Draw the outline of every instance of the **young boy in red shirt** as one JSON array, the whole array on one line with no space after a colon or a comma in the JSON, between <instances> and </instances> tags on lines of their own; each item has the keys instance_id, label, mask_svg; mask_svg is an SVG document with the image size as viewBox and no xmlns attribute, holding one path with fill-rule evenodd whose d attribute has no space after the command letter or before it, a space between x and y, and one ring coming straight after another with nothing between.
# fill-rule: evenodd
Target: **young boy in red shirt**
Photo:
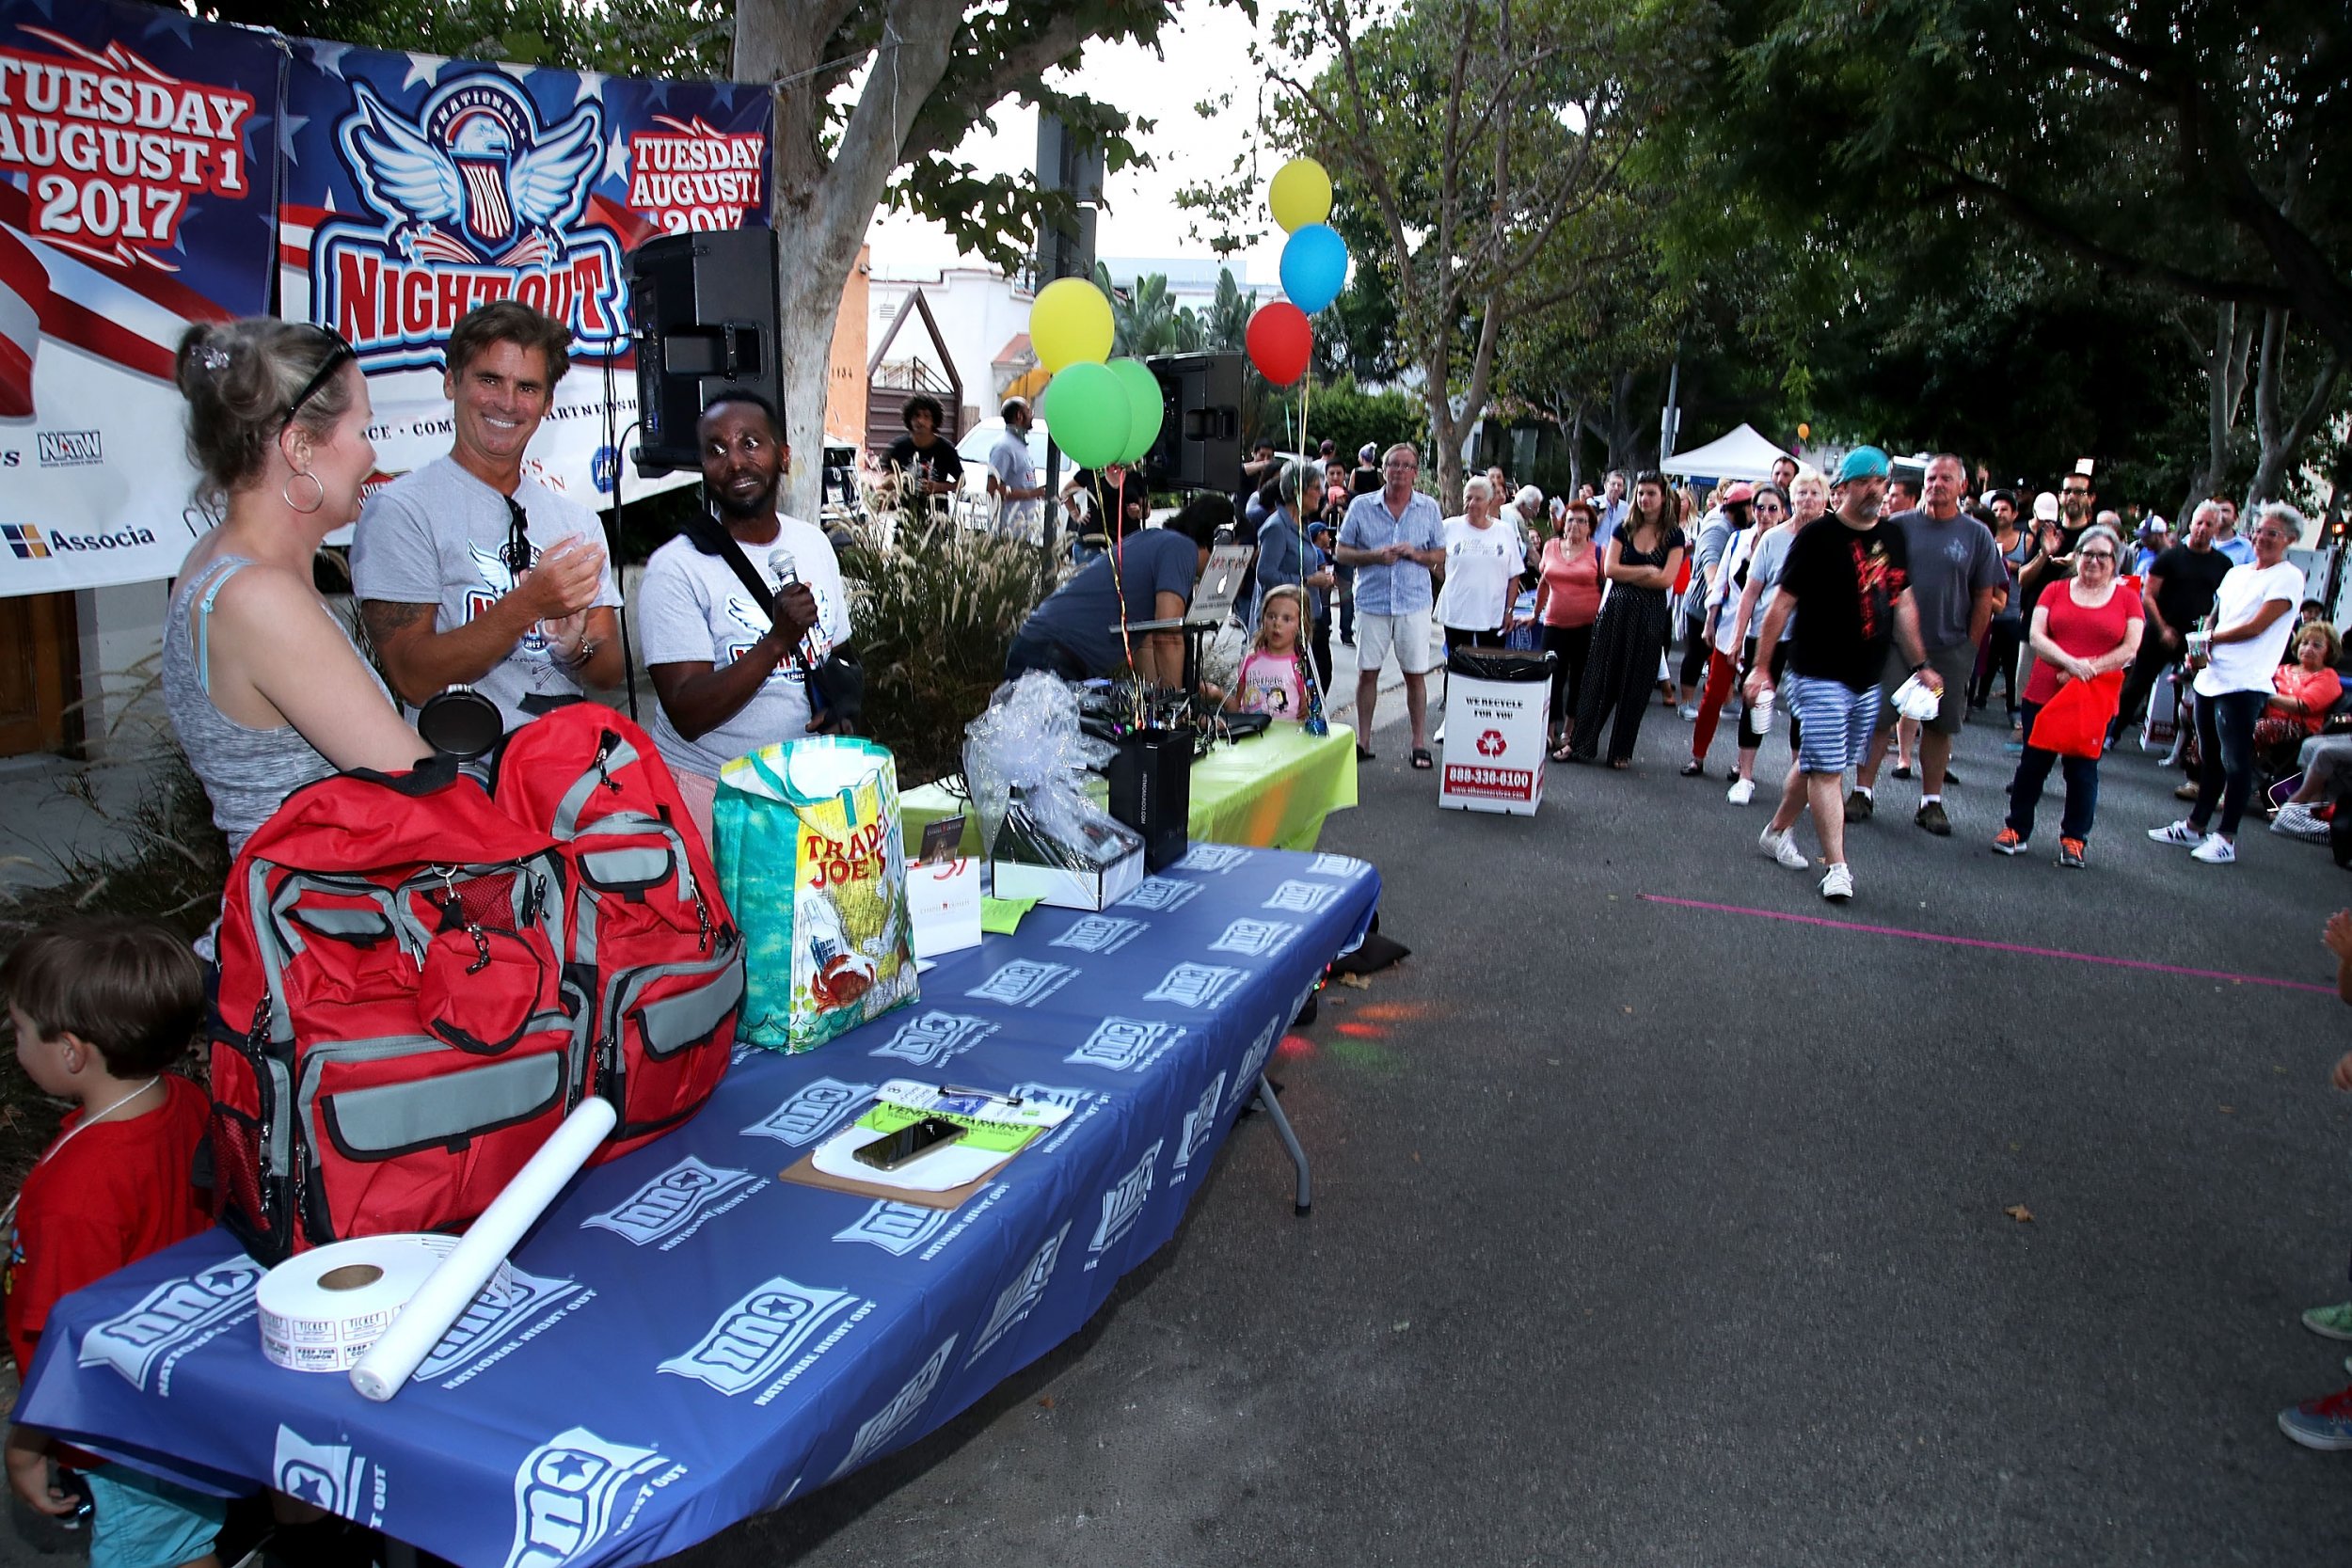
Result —
<instances>
[{"instance_id":1,"label":"young boy in red shirt","mask_svg":"<svg viewBox=\"0 0 2352 1568\"><path fill-rule=\"evenodd\" d=\"M43 930L24 940L0 966L20 1066L42 1093L76 1102L0 1223L9 1227L4 1291L6 1334L21 1372L27 1372L53 1306L64 1295L206 1228L211 1222L191 1175L206 1130L209 1100L195 1084L164 1069L186 1051L201 1022L204 997L201 968L185 942L151 923L110 918ZM54 1472L58 1464L84 1474L92 1502L92 1568L218 1568L214 1550L225 1503L135 1470L65 1449L39 1430L10 1426L5 1459L10 1486L30 1507L50 1515L70 1515L77 1507Z\"/></svg>"}]
</instances>

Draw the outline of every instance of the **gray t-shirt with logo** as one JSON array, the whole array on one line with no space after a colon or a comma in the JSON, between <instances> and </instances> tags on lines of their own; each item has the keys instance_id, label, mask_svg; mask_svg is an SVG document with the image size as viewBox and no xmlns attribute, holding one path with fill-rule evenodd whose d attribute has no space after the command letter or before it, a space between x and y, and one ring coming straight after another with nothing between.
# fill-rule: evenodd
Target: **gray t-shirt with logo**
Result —
<instances>
[{"instance_id":1,"label":"gray t-shirt with logo","mask_svg":"<svg viewBox=\"0 0 2352 1568\"><path fill-rule=\"evenodd\" d=\"M468 623L515 588L515 578L501 557L512 526L506 498L449 457L443 457L396 480L366 501L355 529L351 562L356 595L362 601L437 605L436 633L445 633ZM497 704L509 732L532 716L521 705L526 694L558 701L580 696L583 689L557 657L549 639L534 626L472 688ZM524 476L513 498L523 507L534 558L566 538L581 535L600 545L604 539L596 514ZM623 602L608 559L594 603L614 609Z\"/></svg>"},{"instance_id":2,"label":"gray t-shirt with logo","mask_svg":"<svg viewBox=\"0 0 2352 1568\"><path fill-rule=\"evenodd\" d=\"M1898 514L1893 520L1903 530L1909 557L1910 591L1918 614L1921 639L1927 651L1947 649L1967 643L1974 595L1977 591L2003 587L2009 579L2002 554L1987 527L1963 511L1940 522L1921 508Z\"/></svg>"}]
</instances>

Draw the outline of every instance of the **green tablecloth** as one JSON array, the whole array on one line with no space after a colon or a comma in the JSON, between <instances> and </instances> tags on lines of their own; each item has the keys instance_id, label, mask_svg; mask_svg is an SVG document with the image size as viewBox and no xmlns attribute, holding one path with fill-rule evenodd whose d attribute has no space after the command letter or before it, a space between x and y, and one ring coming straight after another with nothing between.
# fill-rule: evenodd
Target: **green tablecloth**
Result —
<instances>
[{"instance_id":1,"label":"green tablecloth","mask_svg":"<svg viewBox=\"0 0 2352 1568\"><path fill-rule=\"evenodd\" d=\"M1190 781L1189 838L1199 841L1310 850L1315 847L1326 815L1358 803L1353 730L1335 722L1324 737L1309 737L1296 723L1276 721L1262 736L1215 749L1193 766ZM910 859L917 852L926 824L965 811L966 803L944 781L906 792L901 798L904 843ZM961 846L970 854L979 851L977 820L968 815ZM1106 797L1106 784L1097 776L1089 780L1089 794L1099 802Z\"/></svg>"}]
</instances>

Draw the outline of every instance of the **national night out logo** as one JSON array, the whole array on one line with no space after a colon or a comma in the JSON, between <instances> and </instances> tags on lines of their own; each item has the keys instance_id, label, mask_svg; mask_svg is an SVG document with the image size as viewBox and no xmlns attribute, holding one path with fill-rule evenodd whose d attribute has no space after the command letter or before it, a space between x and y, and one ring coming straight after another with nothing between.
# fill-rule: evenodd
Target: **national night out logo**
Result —
<instances>
[{"instance_id":1,"label":"national night out logo","mask_svg":"<svg viewBox=\"0 0 2352 1568\"><path fill-rule=\"evenodd\" d=\"M524 89L501 72L465 73L432 91L412 118L396 109L364 81L352 82L354 109L337 127L336 146L373 217L329 217L317 230L310 265L314 311L342 333L371 368L438 364L439 344L466 311L493 299L515 297L568 324L575 355L612 356L625 347L620 247L609 230L580 226L602 159L603 115L599 103L586 101L559 124L547 124Z\"/></svg>"}]
</instances>

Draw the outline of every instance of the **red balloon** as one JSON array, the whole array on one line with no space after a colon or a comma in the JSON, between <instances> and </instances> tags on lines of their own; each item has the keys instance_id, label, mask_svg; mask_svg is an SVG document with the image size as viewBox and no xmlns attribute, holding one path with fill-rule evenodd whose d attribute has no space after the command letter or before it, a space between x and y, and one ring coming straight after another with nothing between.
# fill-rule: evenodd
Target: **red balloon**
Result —
<instances>
[{"instance_id":1,"label":"red balloon","mask_svg":"<svg viewBox=\"0 0 2352 1568\"><path fill-rule=\"evenodd\" d=\"M1312 336L1308 317L1295 306L1286 301L1276 301L1259 309L1249 320L1246 333L1246 347L1251 362L1270 383L1284 388L1299 380L1310 362Z\"/></svg>"}]
</instances>

